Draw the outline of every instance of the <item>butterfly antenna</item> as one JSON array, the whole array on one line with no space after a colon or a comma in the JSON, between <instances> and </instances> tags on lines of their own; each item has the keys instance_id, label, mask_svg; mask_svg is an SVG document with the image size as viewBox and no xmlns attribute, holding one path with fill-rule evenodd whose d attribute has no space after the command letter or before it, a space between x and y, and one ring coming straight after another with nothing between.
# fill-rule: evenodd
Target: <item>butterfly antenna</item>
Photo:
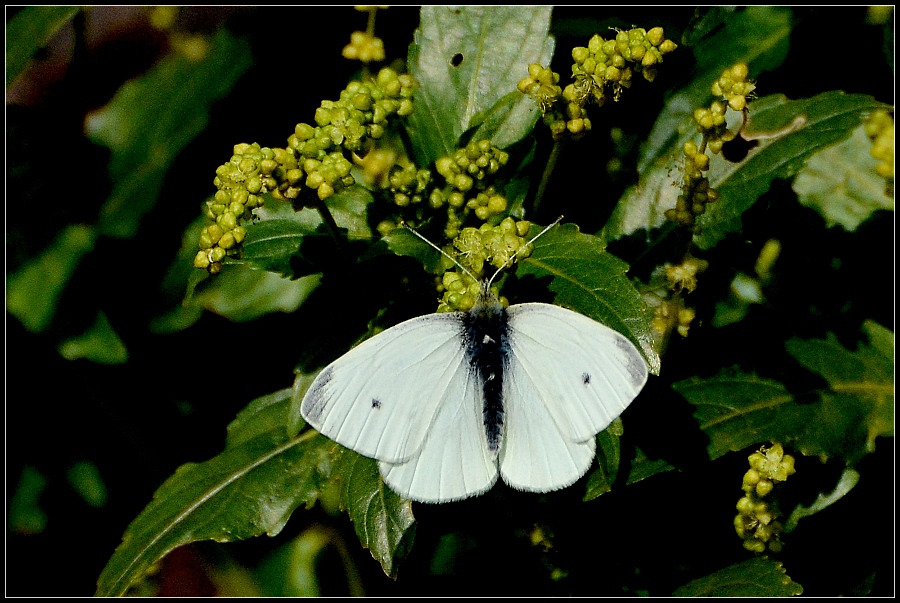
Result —
<instances>
[{"instance_id":1,"label":"butterfly antenna","mask_svg":"<svg viewBox=\"0 0 900 603\"><path fill-rule=\"evenodd\" d=\"M480 281L472 273L463 266L453 257L422 235L406 223L402 221L401 225L407 229L416 236L450 260L475 282Z\"/></svg>"},{"instance_id":2,"label":"butterfly antenna","mask_svg":"<svg viewBox=\"0 0 900 603\"><path fill-rule=\"evenodd\" d=\"M494 278L504 270L513 264L517 256L522 250L526 249L535 241L560 222L564 216L560 216L553 222L546 227L534 237L521 247L504 263L502 267L495 272L488 281L488 287L493 282Z\"/></svg>"}]
</instances>

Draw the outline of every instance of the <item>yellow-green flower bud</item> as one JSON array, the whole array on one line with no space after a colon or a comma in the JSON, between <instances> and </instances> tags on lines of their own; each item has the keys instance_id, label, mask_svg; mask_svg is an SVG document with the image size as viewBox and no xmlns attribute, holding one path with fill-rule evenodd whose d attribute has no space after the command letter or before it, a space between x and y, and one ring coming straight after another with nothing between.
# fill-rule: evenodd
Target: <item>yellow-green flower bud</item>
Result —
<instances>
[{"instance_id":1,"label":"yellow-green flower bud","mask_svg":"<svg viewBox=\"0 0 900 603\"><path fill-rule=\"evenodd\" d=\"M659 46L664 40L664 29L661 27L655 27L647 32L647 40L654 46Z\"/></svg>"},{"instance_id":2,"label":"yellow-green flower bud","mask_svg":"<svg viewBox=\"0 0 900 603\"><path fill-rule=\"evenodd\" d=\"M752 539L754 540L745 540L743 544L744 548L749 551L757 553L761 553L765 552L766 547L765 543L758 540Z\"/></svg>"},{"instance_id":3,"label":"yellow-green flower bud","mask_svg":"<svg viewBox=\"0 0 900 603\"><path fill-rule=\"evenodd\" d=\"M219 242L219 247L227 250L233 247L236 242L234 237L231 232L226 232L222 237Z\"/></svg>"},{"instance_id":4,"label":"yellow-green flower bud","mask_svg":"<svg viewBox=\"0 0 900 603\"><path fill-rule=\"evenodd\" d=\"M771 492L774 487L773 481L766 479L761 479L756 485L756 492L758 496L763 497L767 496Z\"/></svg>"},{"instance_id":5,"label":"yellow-green flower bud","mask_svg":"<svg viewBox=\"0 0 900 603\"><path fill-rule=\"evenodd\" d=\"M334 188L326 182L320 185L317 190L319 199L323 201L331 197L334 193Z\"/></svg>"},{"instance_id":6,"label":"yellow-green flower bud","mask_svg":"<svg viewBox=\"0 0 900 603\"><path fill-rule=\"evenodd\" d=\"M460 191L466 192L472 189L473 183L473 179L469 175L463 174L458 174L454 179L453 183L454 187Z\"/></svg>"},{"instance_id":7,"label":"yellow-green flower bud","mask_svg":"<svg viewBox=\"0 0 900 603\"><path fill-rule=\"evenodd\" d=\"M223 260L226 255L226 251L220 247L215 247L209 251L209 256L210 262L219 262Z\"/></svg>"},{"instance_id":8,"label":"yellow-green flower bud","mask_svg":"<svg viewBox=\"0 0 900 603\"><path fill-rule=\"evenodd\" d=\"M576 47L572 49L572 58L574 62L579 64L583 64L588 57L592 54L587 47ZM537 79L536 77L533 79Z\"/></svg>"},{"instance_id":9,"label":"yellow-green flower bud","mask_svg":"<svg viewBox=\"0 0 900 603\"><path fill-rule=\"evenodd\" d=\"M199 251L196 255L193 261L194 268L204 269L209 266L210 262L207 251Z\"/></svg>"}]
</instances>

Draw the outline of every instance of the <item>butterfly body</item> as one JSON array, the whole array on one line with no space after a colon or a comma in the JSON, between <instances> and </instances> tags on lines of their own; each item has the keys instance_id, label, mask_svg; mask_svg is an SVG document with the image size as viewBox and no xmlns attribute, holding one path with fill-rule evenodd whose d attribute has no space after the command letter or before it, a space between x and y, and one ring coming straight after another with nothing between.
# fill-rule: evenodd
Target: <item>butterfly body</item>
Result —
<instances>
[{"instance_id":1,"label":"butterfly body","mask_svg":"<svg viewBox=\"0 0 900 603\"><path fill-rule=\"evenodd\" d=\"M495 456L501 445L504 410L503 399L504 375L508 372L509 352L509 325L507 311L489 291L484 291L472 311L456 313L462 327L462 337L471 379L475 380L483 395L483 423L487 447Z\"/></svg>"},{"instance_id":2,"label":"butterfly body","mask_svg":"<svg viewBox=\"0 0 900 603\"><path fill-rule=\"evenodd\" d=\"M385 483L404 497L425 502L446 502L480 494L491 488L500 475L513 488L542 492L570 486L587 471L594 456L595 436L622 412L647 381L647 367L634 345L623 335L581 314L551 304L531 303L503 308L486 287L472 311L426 315L403 322L360 344L324 369L311 385L300 407L305 420L319 431L344 446L377 460Z\"/></svg>"}]
</instances>

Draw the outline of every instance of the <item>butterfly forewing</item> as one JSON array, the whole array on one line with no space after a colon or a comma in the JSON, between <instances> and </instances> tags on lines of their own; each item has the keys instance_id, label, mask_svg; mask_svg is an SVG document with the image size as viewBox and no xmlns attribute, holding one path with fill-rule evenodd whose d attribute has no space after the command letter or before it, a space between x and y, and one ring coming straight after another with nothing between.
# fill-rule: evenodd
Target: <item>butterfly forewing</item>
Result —
<instances>
[{"instance_id":1,"label":"butterfly forewing","mask_svg":"<svg viewBox=\"0 0 900 603\"><path fill-rule=\"evenodd\" d=\"M301 405L301 412L305 420L323 434L344 446L369 457L392 463L404 462L417 454L428 436L436 415L446 401L448 391L460 372L467 370L458 313L424 315L399 324L362 343L325 368L311 385Z\"/></svg>"},{"instance_id":2,"label":"butterfly forewing","mask_svg":"<svg viewBox=\"0 0 900 603\"><path fill-rule=\"evenodd\" d=\"M526 405L539 403L545 406L558 432L571 441L580 442L591 439L620 415L641 390L647 379L647 366L636 347L621 334L583 315L554 305L531 303L513 306L508 310L510 329L510 362L515 368L511 375L513 379L529 379L537 398L534 402L525 401ZM507 407L519 401L507 396Z\"/></svg>"}]
</instances>

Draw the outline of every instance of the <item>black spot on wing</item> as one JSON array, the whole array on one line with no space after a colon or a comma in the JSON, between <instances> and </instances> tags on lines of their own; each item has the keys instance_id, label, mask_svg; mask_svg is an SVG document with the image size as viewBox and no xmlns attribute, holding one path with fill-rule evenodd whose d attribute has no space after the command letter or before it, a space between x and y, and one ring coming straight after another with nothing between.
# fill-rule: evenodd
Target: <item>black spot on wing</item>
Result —
<instances>
[{"instance_id":1,"label":"black spot on wing","mask_svg":"<svg viewBox=\"0 0 900 603\"><path fill-rule=\"evenodd\" d=\"M581 380L582 378L582 383L585 385L589 385L591 381L591 376L590 374L585 372L586 373L582 373Z\"/></svg>"},{"instance_id":2,"label":"black spot on wing","mask_svg":"<svg viewBox=\"0 0 900 603\"><path fill-rule=\"evenodd\" d=\"M328 389L329 384L333 377L333 367L329 366L321 372L305 395L301 408L302 415L309 423L321 425L323 413L330 397Z\"/></svg>"},{"instance_id":3,"label":"black spot on wing","mask_svg":"<svg viewBox=\"0 0 900 603\"><path fill-rule=\"evenodd\" d=\"M371 404L372 409L379 410L382 406L382 404L380 400L373 398Z\"/></svg>"}]
</instances>

